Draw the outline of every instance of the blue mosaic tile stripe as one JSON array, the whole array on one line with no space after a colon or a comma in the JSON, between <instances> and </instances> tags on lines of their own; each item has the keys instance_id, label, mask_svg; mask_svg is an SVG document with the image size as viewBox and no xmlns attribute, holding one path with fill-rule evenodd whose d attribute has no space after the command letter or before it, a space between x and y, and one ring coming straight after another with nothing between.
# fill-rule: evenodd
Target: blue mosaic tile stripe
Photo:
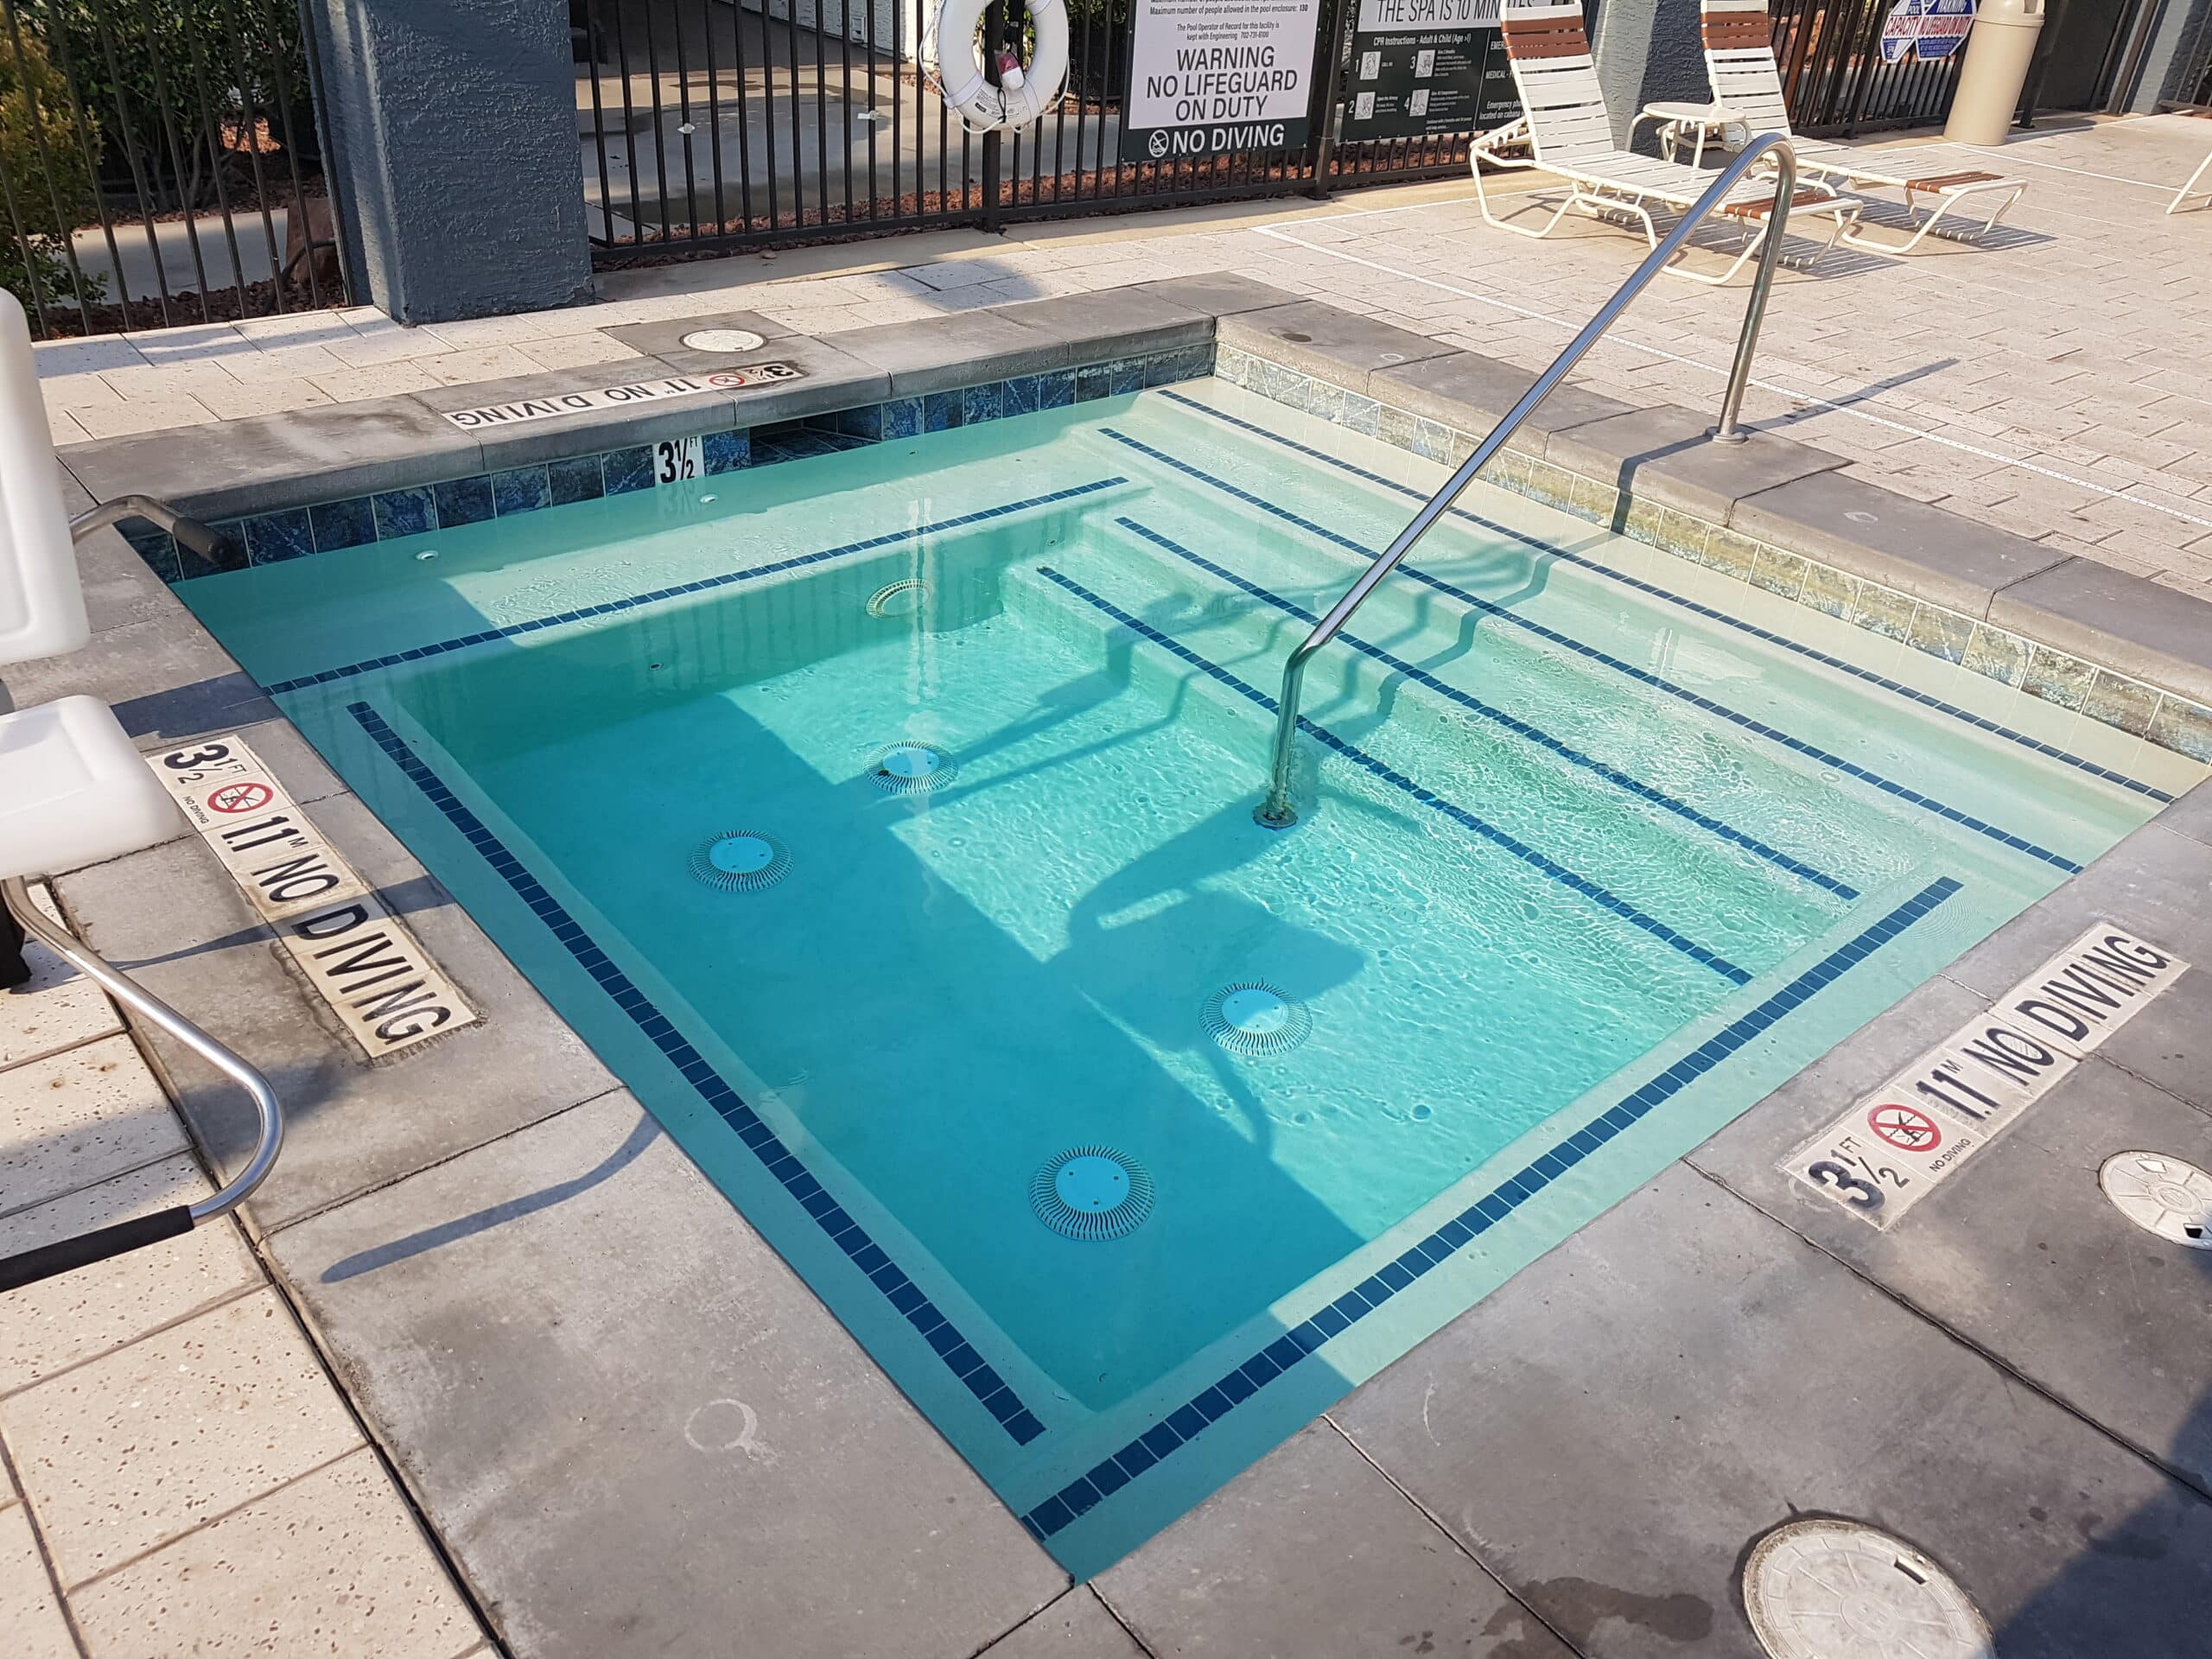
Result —
<instances>
[{"instance_id":1,"label":"blue mosaic tile stripe","mask_svg":"<svg viewBox=\"0 0 2212 1659\"><path fill-rule=\"evenodd\" d=\"M2083 867L2071 860L1728 707L1700 694L1406 563L1400 563L1395 574L1451 597L1485 614L1608 668L1878 789L2069 874L2079 874ZM1371 563L1378 556L1360 543L1192 466L1124 436L1121 441L1168 466L1315 537L1347 550Z\"/></svg>"},{"instance_id":2,"label":"blue mosaic tile stripe","mask_svg":"<svg viewBox=\"0 0 2212 1659\"><path fill-rule=\"evenodd\" d=\"M1748 984L1751 976L1747 971L1452 801L1429 790L1310 719L1300 717L1299 728L1382 781L1498 847L1584 898L1609 911L1736 984ZM1278 707L1276 700L1057 570L1040 566L1039 575L1272 714Z\"/></svg>"},{"instance_id":3,"label":"blue mosaic tile stripe","mask_svg":"<svg viewBox=\"0 0 2212 1659\"><path fill-rule=\"evenodd\" d=\"M1027 1445L1044 1433L1044 1426L945 1316L849 1215L662 1012L603 951L573 916L367 702L356 702L346 709L367 735L547 926L554 938L738 1136L836 1246L876 1287L1018 1444Z\"/></svg>"},{"instance_id":4,"label":"blue mosaic tile stripe","mask_svg":"<svg viewBox=\"0 0 2212 1659\"><path fill-rule=\"evenodd\" d=\"M918 537L950 531L1122 486L1128 480L1116 476L766 564L594 606L489 629L283 681L263 688L271 695L288 693L358 676L406 662L416 661L581 620L622 613L686 594L699 594L885 547L906 543Z\"/></svg>"},{"instance_id":5,"label":"blue mosaic tile stripe","mask_svg":"<svg viewBox=\"0 0 2212 1659\"><path fill-rule=\"evenodd\" d=\"M1456 506L1450 515L1516 542L1544 556L1557 559L1755 638L2082 772L2159 803L2171 803L2171 793L1893 679L1726 613L1491 520ZM1419 490L1170 390L1161 395L1182 407L1264 439L1416 502L1427 498Z\"/></svg>"},{"instance_id":6,"label":"blue mosaic tile stripe","mask_svg":"<svg viewBox=\"0 0 2212 1659\"><path fill-rule=\"evenodd\" d=\"M1347 632L1337 635L1344 644L1395 672L1624 790L1801 879L1828 891L1847 903L1856 903L1862 895L1858 889L1745 832L1580 751L1538 727L1488 704L1382 649ZM1317 613L1244 578L1126 515L1116 519L1118 525L1309 626L1319 624Z\"/></svg>"},{"instance_id":7,"label":"blue mosaic tile stripe","mask_svg":"<svg viewBox=\"0 0 2212 1659\"><path fill-rule=\"evenodd\" d=\"M1022 1516L1023 1523L1039 1541L1060 1531L1108 1496L1185 1444L1226 1414L1512 1213L1530 1198L1740 1050L1754 1038L1961 890L1959 880L1945 876L1930 883L1747 1012L1700 1046L1530 1163L1317 1313L1275 1339L1148 1430Z\"/></svg>"}]
</instances>

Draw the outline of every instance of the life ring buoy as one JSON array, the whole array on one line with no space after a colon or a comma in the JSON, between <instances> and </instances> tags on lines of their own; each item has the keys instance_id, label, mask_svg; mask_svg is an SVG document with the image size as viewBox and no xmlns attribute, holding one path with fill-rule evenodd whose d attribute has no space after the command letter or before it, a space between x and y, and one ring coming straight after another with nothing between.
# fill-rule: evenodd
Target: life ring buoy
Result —
<instances>
[{"instance_id":1,"label":"life ring buoy","mask_svg":"<svg viewBox=\"0 0 2212 1659\"><path fill-rule=\"evenodd\" d=\"M1001 84L994 86L988 77L976 36L988 0L942 0L924 25L923 67L945 101L970 130L980 132L1027 126L1037 121L1060 97L1068 68L1068 25L1063 0L1025 0L1034 35L1033 52L1027 66L1014 62L1010 53L1001 57Z\"/></svg>"}]
</instances>

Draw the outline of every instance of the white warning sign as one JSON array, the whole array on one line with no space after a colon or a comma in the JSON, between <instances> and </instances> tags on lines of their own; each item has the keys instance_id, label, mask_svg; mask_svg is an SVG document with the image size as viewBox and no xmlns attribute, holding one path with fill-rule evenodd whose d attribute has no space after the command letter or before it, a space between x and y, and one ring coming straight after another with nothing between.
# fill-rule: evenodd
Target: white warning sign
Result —
<instances>
[{"instance_id":1,"label":"white warning sign","mask_svg":"<svg viewBox=\"0 0 2212 1659\"><path fill-rule=\"evenodd\" d=\"M435 1035L474 1024L480 1018L378 894L328 843L243 740L230 734L146 757L151 768L276 936L307 979L372 1060L397 1054Z\"/></svg>"},{"instance_id":2,"label":"white warning sign","mask_svg":"<svg viewBox=\"0 0 2212 1659\"><path fill-rule=\"evenodd\" d=\"M1135 0L1120 156L1126 162L1165 162L1248 151L1300 149L1307 143L1318 40L1319 0Z\"/></svg>"},{"instance_id":3,"label":"white warning sign","mask_svg":"<svg viewBox=\"0 0 2212 1659\"><path fill-rule=\"evenodd\" d=\"M1878 1228L1886 1229L2069 1072L2105 1039L2186 972L2191 964L2107 923L2090 930L1976 1018L1924 1054L1792 1153L1780 1169Z\"/></svg>"}]
</instances>

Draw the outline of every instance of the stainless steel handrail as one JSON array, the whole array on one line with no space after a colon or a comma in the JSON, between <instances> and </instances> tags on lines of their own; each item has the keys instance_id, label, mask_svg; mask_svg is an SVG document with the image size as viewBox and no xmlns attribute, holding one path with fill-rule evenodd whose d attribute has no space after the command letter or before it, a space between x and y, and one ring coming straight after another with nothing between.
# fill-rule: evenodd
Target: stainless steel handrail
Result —
<instances>
[{"instance_id":1,"label":"stainless steel handrail","mask_svg":"<svg viewBox=\"0 0 2212 1659\"><path fill-rule=\"evenodd\" d=\"M1740 442L1745 439L1738 421L1796 183L1796 161L1791 144L1781 134L1765 134L1753 139L1514 406L1289 656L1283 671L1268 793L1253 814L1257 823L1272 829L1286 829L1298 821L1289 800L1290 774L1303 678L1307 661L1332 639L1371 592L1407 555L1539 404L1675 254L1698 225L1756 168L1772 156L1776 164L1776 189L1736 353L1726 384L1715 442Z\"/></svg>"},{"instance_id":2,"label":"stainless steel handrail","mask_svg":"<svg viewBox=\"0 0 2212 1659\"><path fill-rule=\"evenodd\" d=\"M155 497L134 493L119 496L70 519L69 528L73 542L80 542L95 531L131 517L145 518L186 546L213 561L222 544L222 537L210 527L180 512Z\"/></svg>"},{"instance_id":3,"label":"stainless steel handrail","mask_svg":"<svg viewBox=\"0 0 2212 1659\"><path fill-rule=\"evenodd\" d=\"M279 1154L284 1137L284 1119L278 1100L263 1074L237 1054L118 971L37 909L22 877L0 880L0 901L25 931L143 1019L167 1032L239 1085L253 1101L259 1120L256 1150L236 1176L205 1198L0 1259L0 1290L10 1289L188 1231L195 1224L222 1216L243 1202L264 1181Z\"/></svg>"}]
</instances>

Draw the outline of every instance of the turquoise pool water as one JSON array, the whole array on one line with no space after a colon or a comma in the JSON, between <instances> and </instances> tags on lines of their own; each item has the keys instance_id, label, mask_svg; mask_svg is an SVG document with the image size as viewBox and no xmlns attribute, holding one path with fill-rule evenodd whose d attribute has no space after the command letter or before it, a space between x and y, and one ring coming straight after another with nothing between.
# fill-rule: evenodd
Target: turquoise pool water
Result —
<instances>
[{"instance_id":1,"label":"turquoise pool water","mask_svg":"<svg viewBox=\"0 0 2212 1659\"><path fill-rule=\"evenodd\" d=\"M1441 469L1205 380L186 583L194 609L1059 1558L1081 1574L1104 1566L2152 814L2202 769L2068 713L1517 499L1478 486L1310 674L1294 830L1255 825L1281 658Z\"/></svg>"}]
</instances>

